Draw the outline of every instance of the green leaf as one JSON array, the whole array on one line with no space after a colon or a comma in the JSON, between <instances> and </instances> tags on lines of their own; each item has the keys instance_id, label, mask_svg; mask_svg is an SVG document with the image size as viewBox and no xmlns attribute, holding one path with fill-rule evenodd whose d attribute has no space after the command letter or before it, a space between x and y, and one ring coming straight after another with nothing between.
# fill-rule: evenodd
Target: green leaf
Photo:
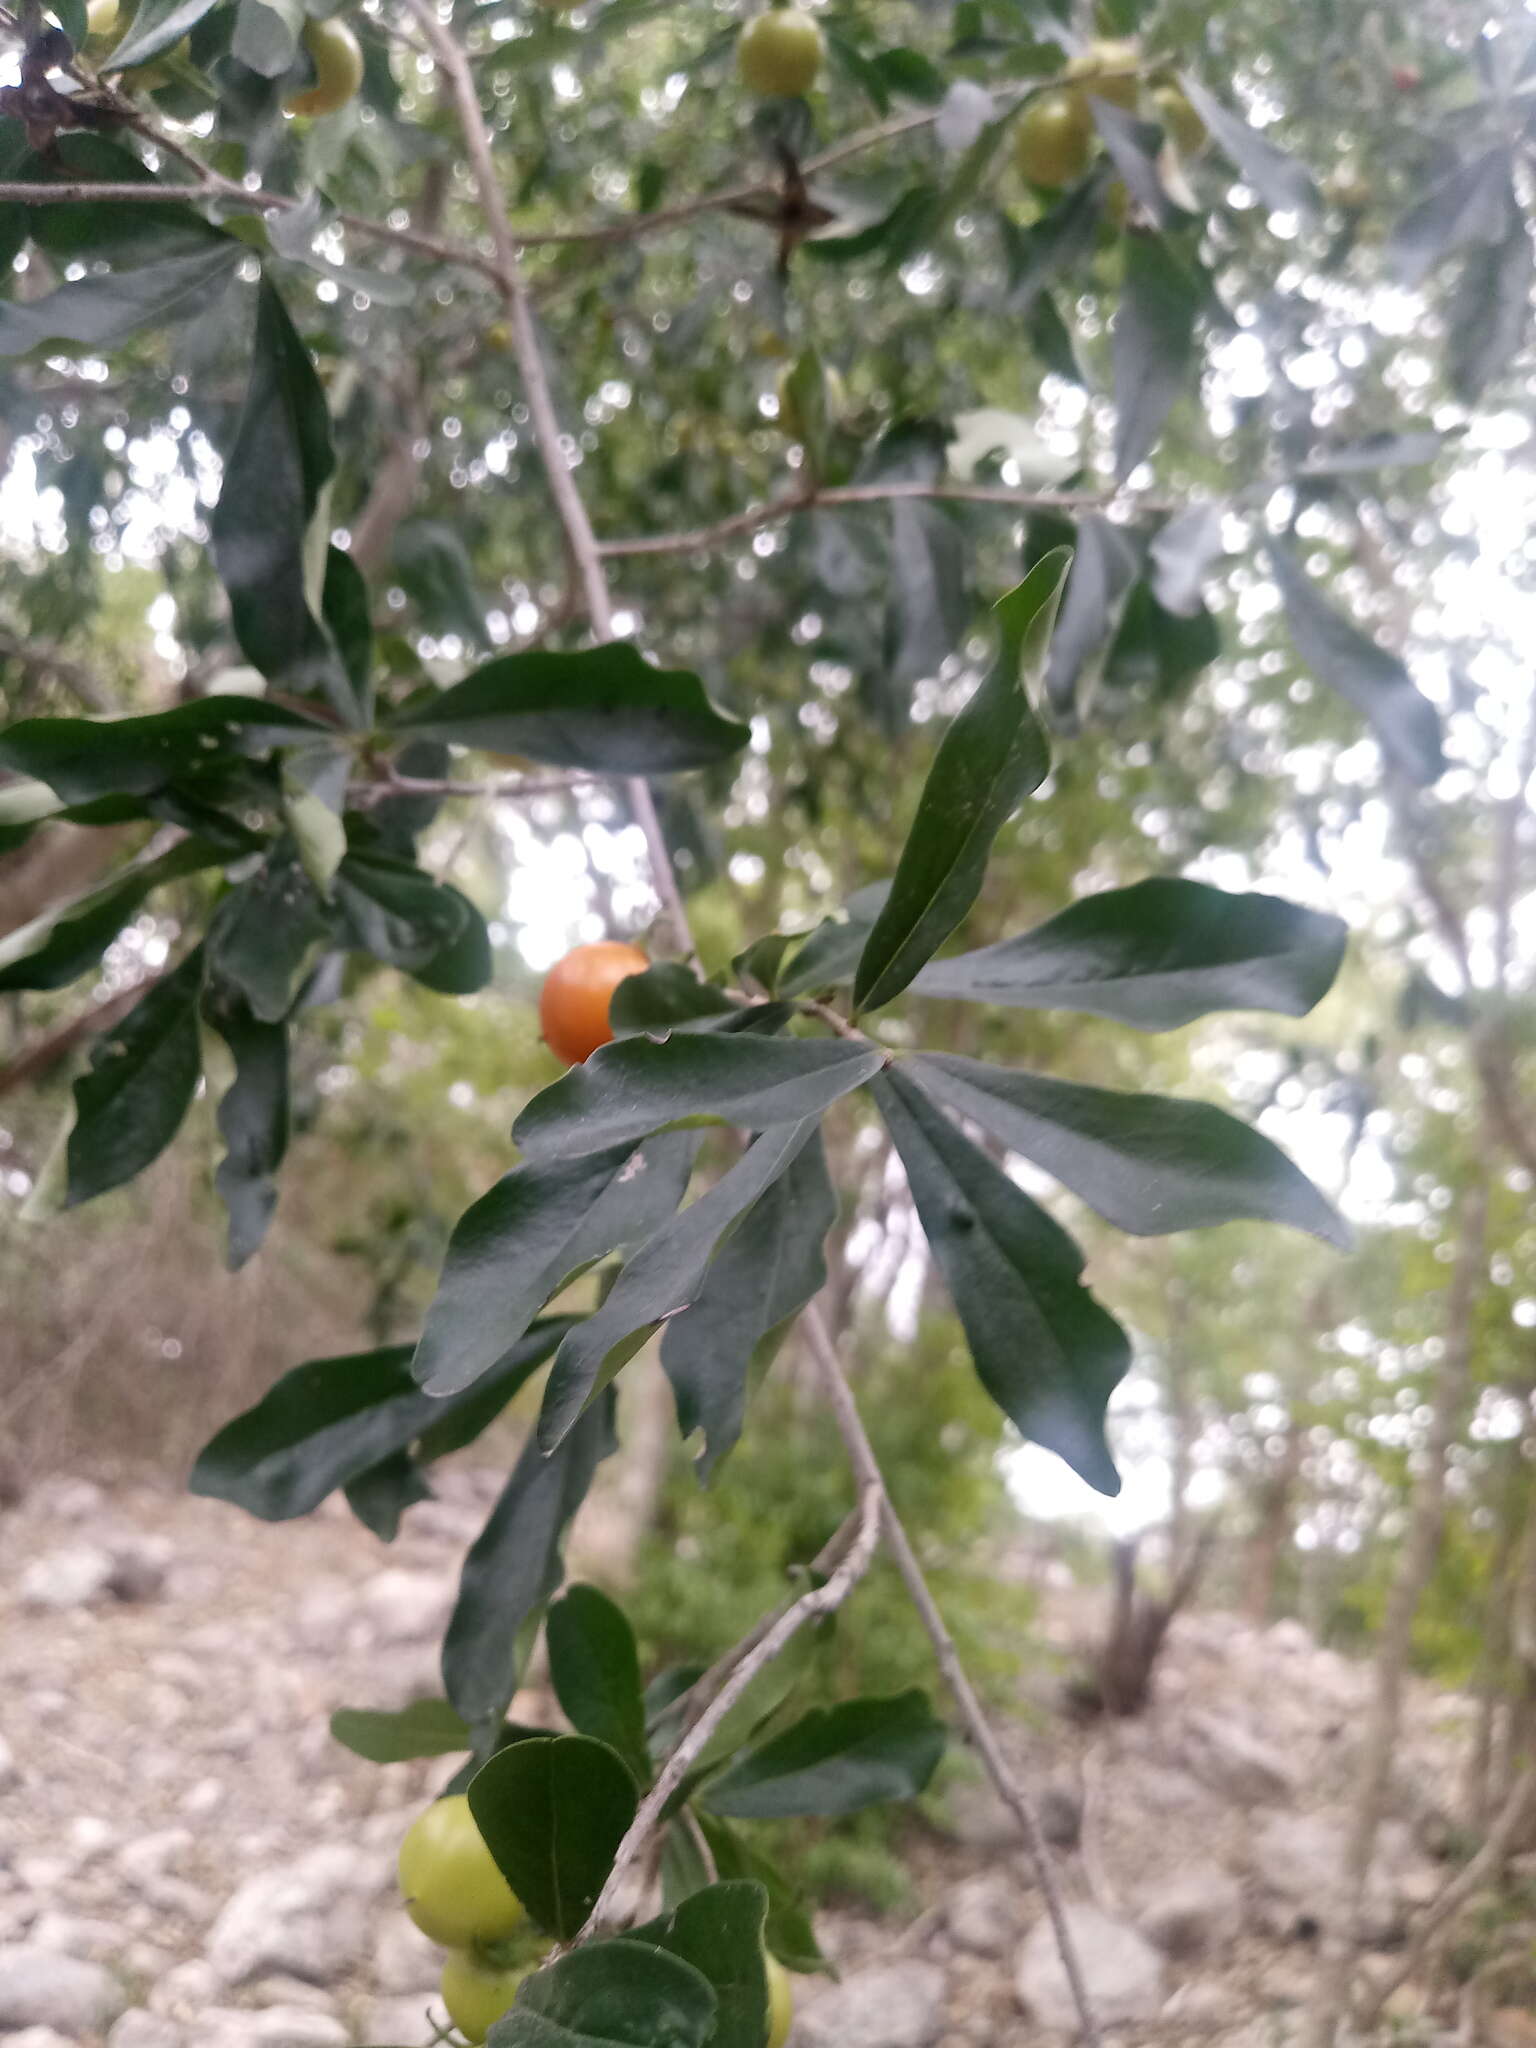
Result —
<instances>
[{"instance_id":1,"label":"green leaf","mask_svg":"<svg viewBox=\"0 0 1536 2048\"><path fill-rule=\"evenodd\" d=\"M1132 588L1104 663L1101 680L1106 691L1149 690L1167 699L1216 659L1221 650L1221 634L1214 617L1202 606L1189 616L1176 615L1160 605L1147 582L1139 580Z\"/></svg>"},{"instance_id":2,"label":"green leaf","mask_svg":"<svg viewBox=\"0 0 1536 2048\"><path fill-rule=\"evenodd\" d=\"M197 1013L204 972L203 949L197 946L171 974L155 983L131 1010L95 1044L90 1071L74 1083L75 1122L67 1143L67 1207L75 1206L124 1183L149 1165L173 1139L192 1100L201 1071Z\"/></svg>"},{"instance_id":3,"label":"green leaf","mask_svg":"<svg viewBox=\"0 0 1536 2048\"><path fill-rule=\"evenodd\" d=\"M914 1690L889 1698L862 1698L812 1710L757 1749L744 1755L711 1784L704 1796L713 1811L731 1818L772 1819L803 1815L839 1816L879 1802L915 1797L928 1783L943 1751L946 1735L922 1692Z\"/></svg>"},{"instance_id":4,"label":"green leaf","mask_svg":"<svg viewBox=\"0 0 1536 2048\"><path fill-rule=\"evenodd\" d=\"M1044 689L1052 709L1063 716L1085 706L1140 568L1137 548L1126 530L1096 513L1088 513L1078 522L1074 550L1061 595L1044 672Z\"/></svg>"},{"instance_id":5,"label":"green leaf","mask_svg":"<svg viewBox=\"0 0 1536 2048\"><path fill-rule=\"evenodd\" d=\"M918 1216L951 1292L982 1384L1023 1436L1057 1453L1093 1488L1113 1496L1121 1486L1104 1436L1107 1401L1130 1365L1130 1347L1123 1331L1080 1282L1082 1255L1072 1239L897 1069L876 1083L873 1091L905 1169Z\"/></svg>"},{"instance_id":6,"label":"green leaf","mask_svg":"<svg viewBox=\"0 0 1536 2048\"><path fill-rule=\"evenodd\" d=\"M432 1497L431 1487L417 1460L408 1451L397 1451L348 1482L343 1490L348 1507L360 1523L383 1542L393 1542L398 1534L400 1524L408 1508Z\"/></svg>"},{"instance_id":7,"label":"green leaf","mask_svg":"<svg viewBox=\"0 0 1536 2048\"><path fill-rule=\"evenodd\" d=\"M560 1706L574 1730L609 1745L641 1779L649 1770L641 1679L635 1635L626 1617L614 1602L592 1585L578 1584L570 1587L549 1609L545 1630L551 1683Z\"/></svg>"},{"instance_id":8,"label":"green leaf","mask_svg":"<svg viewBox=\"0 0 1536 2048\"><path fill-rule=\"evenodd\" d=\"M322 597L322 616L343 664L362 721L366 723L373 716L373 634L369 592L364 579L349 554L332 546L328 547Z\"/></svg>"},{"instance_id":9,"label":"green leaf","mask_svg":"<svg viewBox=\"0 0 1536 2048\"><path fill-rule=\"evenodd\" d=\"M951 1108L1045 1170L1117 1227L1137 1235L1156 1235L1250 1218L1289 1225L1347 1247L1350 1232L1326 1199L1270 1139L1212 1105L1152 1095L1126 1094L998 1068L958 1056L923 1053L904 1063L903 1072Z\"/></svg>"},{"instance_id":10,"label":"green leaf","mask_svg":"<svg viewBox=\"0 0 1536 2048\"><path fill-rule=\"evenodd\" d=\"M274 1023L288 1016L302 980L321 948L333 937L331 914L304 870L295 841L287 837L276 844L256 872L227 894L216 908L208 930L209 979L219 987L239 993L259 1022Z\"/></svg>"},{"instance_id":11,"label":"green leaf","mask_svg":"<svg viewBox=\"0 0 1536 2048\"><path fill-rule=\"evenodd\" d=\"M326 397L309 354L274 288L264 279L259 290L249 383L231 446L224 450L223 486L210 523L217 570L228 594L234 631L245 658L275 686L293 695L322 698L347 727L366 725L367 711L326 629L310 608L306 577L308 535L334 464Z\"/></svg>"},{"instance_id":12,"label":"green leaf","mask_svg":"<svg viewBox=\"0 0 1536 2048\"><path fill-rule=\"evenodd\" d=\"M970 909L978 894L993 840L1012 810L1044 779L1050 765L1047 741L1029 701L1028 681L1042 666L1068 558L1063 551L1047 556L997 607L1002 643L995 663L944 735L931 768L889 894L861 954L854 989L855 1006L861 1010L879 1007L901 992Z\"/></svg>"},{"instance_id":13,"label":"green leaf","mask_svg":"<svg viewBox=\"0 0 1536 2048\"><path fill-rule=\"evenodd\" d=\"M230 237L186 252L103 274L71 280L32 302L0 302L0 358L20 356L45 343L71 343L90 350L111 348L142 327L206 313L215 298L232 279L245 251L237 239Z\"/></svg>"},{"instance_id":14,"label":"green leaf","mask_svg":"<svg viewBox=\"0 0 1536 2048\"><path fill-rule=\"evenodd\" d=\"M574 1161L534 1163L515 1168L464 1213L452 1233L436 1296L428 1312L412 1370L421 1385L436 1396L450 1395L472 1384L522 1333L542 1305L585 1265L626 1245L632 1248L653 1233L683 1198L691 1169L696 1141L682 1133L663 1136L637 1150L630 1142Z\"/></svg>"},{"instance_id":15,"label":"green leaf","mask_svg":"<svg viewBox=\"0 0 1536 2048\"><path fill-rule=\"evenodd\" d=\"M0 938L0 993L21 990L51 991L65 986L97 965L108 948L130 922L145 897L164 882L215 865L221 857L216 850L193 837L158 858L116 876L63 913L53 909Z\"/></svg>"},{"instance_id":16,"label":"green leaf","mask_svg":"<svg viewBox=\"0 0 1536 2048\"><path fill-rule=\"evenodd\" d=\"M458 1397L444 1401L422 1393L410 1375L411 1345L394 1345L365 1353L306 1362L283 1375L257 1404L221 1429L199 1455L188 1482L191 1493L224 1500L265 1521L282 1521L307 1514L334 1491L462 1410L479 1409L487 1423L550 1355L571 1321L561 1316L535 1325L505 1356L493 1373Z\"/></svg>"},{"instance_id":17,"label":"green leaf","mask_svg":"<svg viewBox=\"0 0 1536 2048\"><path fill-rule=\"evenodd\" d=\"M1447 365L1453 391L1465 405L1478 401L1486 385L1508 368L1522 345L1528 328L1533 264L1531 243L1523 214L1514 207L1504 239L1490 247L1474 248L1467 256L1448 311Z\"/></svg>"},{"instance_id":18,"label":"green leaf","mask_svg":"<svg viewBox=\"0 0 1536 2048\"><path fill-rule=\"evenodd\" d=\"M747 1879L763 1887L769 1901L764 1940L769 1951L790 1969L802 1972L824 1971L829 1967L817 1943L811 1920L797 1895L774 1865L749 1846L724 1820L703 1811L697 1816L720 1880Z\"/></svg>"},{"instance_id":19,"label":"green leaf","mask_svg":"<svg viewBox=\"0 0 1536 2048\"><path fill-rule=\"evenodd\" d=\"M1507 146L1500 143L1461 163L1439 180L1399 223L1390 240L1387 257L1402 285L1415 289L1447 255L1471 248L1495 248L1508 237L1511 218L1520 214L1512 186L1511 161Z\"/></svg>"},{"instance_id":20,"label":"green leaf","mask_svg":"<svg viewBox=\"0 0 1536 2048\"><path fill-rule=\"evenodd\" d=\"M615 1448L611 1397L589 1408L554 1451L546 1456L536 1439L529 1439L488 1521L465 1559L457 1599L443 1643L442 1666L445 1693L466 1720L477 1723L502 1717L518 1683L523 1628L560 1583L563 1532L585 1498L598 1463Z\"/></svg>"},{"instance_id":21,"label":"green leaf","mask_svg":"<svg viewBox=\"0 0 1536 2048\"><path fill-rule=\"evenodd\" d=\"M437 887L459 900L462 916L460 933L424 964L408 971L417 982L439 993L455 995L474 994L488 985L495 970L489 930L479 910L451 884L441 883Z\"/></svg>"},{"instance_id":22,"label":"green leaf","mask_svg":"<svg viewBox=\"0 0 1536 2048\"><path fill-rule=\"evenodd\" d=\"M710 1982L718 2002L715 2024L707 2039L709 2048L764 2048L768 2038L768 1986L763 1947L768 1898L763 1887L751 1881L716 1882L692 1893L670 1911L634 1929L630 1938L662 1948L688 1962Z\"/></svg>"},{"instance_id":23,"label":"green leaf","mask_svg":"<svg viewBox=\"0 0 1536 2048\"><path fill-rule=\"evenodd\" d=\"M1185 879L1156 877L1084 898L1028 933L930 965L914 986L917 993L1029 1009L1060 1009L1104 1017L1146 1031L1169 1030L1220 1009L1259 1009L1295 1016L1307 1014L1330 988L1343 957L1348 932L1340 920L1261 893L1234 894Z\"/></svg>"},{"instance_id":24,"label":"green leaf","mask_svg":"<svg viewBox=\"0 0 1536 2048\"><path fill-rule=\"evenodd\" d=\"M472 1747L473 1731L445 1699L430 1698L417 1701L394 1713L343 1708L332 1715L329 1728L334 1739L369 1762L384 1764L458 1753Z\"/></svg>"},{"instance_id":25,"label":"green leaf","mask_svg":"<svg viewBox=\"0 0 1536 2048\"><path fill-rule=\"evenodd\" d=\"M722 1017L738 1014L741 1007L716 987L701 980L691 969L679 962L661 962L618 983L610 1002L609 1019L616 1034L695 1028L710 1028Z\"/></svg>"},{"instance_id":26,"label":"green leaf","mask_svg":"<svg viewBox=\"0 0 1536 2048\"><path fill-rule=\"evenodd\" d=\"M294 65L299 52L299 33L304 21L304 10L299 0L237 0L231 53L235 60L264 78L280 78Z\"/></svg>"},{"instance_id":27,"label":"green leaf","mask_svg":"<svg viewBox=\"0 0 1536 2048\"><path fill-rule=\"evenodd\" d=\"M1318 210L1318 194L1310 172L1220 102L1195 78L1186 73L1179 82L1216 144L1269 211L1310 215Z\"/></svg>"},{"instance_id":28,"label":"green leaf","mask_svg":"<svg viewBox=\"0 0 1536 2048\"><path fill-rule=\"evenodd\" d=\"M1112 331L1112 356L1116 410L1115 476L1124 481L1154 448L1175 398L1192 379L1196 364L1195 326L1208 300L1207 284L1192 256L1187 260L1162 236L1135 232L1125 238L1125 267L1122 294Z\"/></svg>"},{"instance_id":29,"label":"green leaf","mask_svg":"<svg viewBox=\"0 0 1536 2048\"><path fill-rule=\"evenodd\" d=\"M460 536L441 521L415 519L404 522L395 534L391 564L395 579L414 603L425 631L436 636L455 634L486 652L491 644L485 621L485 606L476 589L473 564Z\"/></svg>"},{"instance_id":30,"label":"green leaf","mask_svg":"<svg viewBox=\"0 0 1536 2048\"><path fill-rule=\"evenodd\" d=\"M748 1210L717 1249L690 1304L667 1322L660 1357L673 1389L680 1432L686 1438L702 1430L705 1445L697 1463L701 1477L707 1477L740 1437L752 1375L765 1368L778 1335L825 1283L824 1238L836 1219L837 1205L818 1133Z\"/></svg>"},{"instance_id":31,"label":"green leaf","mask_svg":"<svg viewBox=\"0 0 1536 2048\"><path fill-rule=\"evenodd\" d=\"M1167 193L1157 164L1163 137L1159 127L1089 91L1088 101L1099 135L1129 194L1156 227L1163 230L1186 216Z\"/></svg>"},{"instance_id":32,"label":"green leaf","mask_svg":"<svg viewBox=\"0 0 1536 2048\"><path fill-rule=\"evenodd\" d=\"M1415 689L1403 660L1374 641L1324 601L1287 546L1272 540L1267 551L1284 606L1287 624L1296 652L1317 680L1334 689L1369 721L1387 758L1415 782L1433 784L1444 768L1439 715L1432 704Z\"/></svg>"},{"instance_id":33,"label":"green leaf","mask_svg":"<svg viewBox=\"0 0 1536 2048\"><path fill-rule=\"evenodd\" d=\"M553 765L599 772L648 776L704 766L729 758L746 744L750 728L725 716L711 704L698 677L687 671L663 671L652 666L627 642L615 642L578 652L533 651L500 657L436 696L414 703L393 721L394 729L494 751L517 752Z\"/></svg>"},{"instance_id":34,"label":"green leaf","mask_svg":"<svg viewBox=\"0 0 1536 2048\"><path fill-rule=\"evenodd\" d=\"M586 1943L523 1981L511 2012L491 2029L488 2048L708 2048L715 2027L716 1997L708 1981L688 1963L662 1949L626 1939Z\"/></svg>"},{"instance_id":35,"label":"green leaf","mask_svg":"<svg viewBox=\"0 0 1536 2048\"><path fill-rule=\"evenodd\" d=\"M851 983L871 930L889 895L891 883L883 881L863 887L847 900L842 918L827 918L804 939L779 977L779 992L789 996L814 994Z\"/></svg>"},{"instance_id":36,"label":"green leaf","mask_svg":"<svg viewBox=\"0 0 1536 2048\"><path fill-rule=\"evenodd\" d=\"M850 1043L730 1036L675 1034L664 1041L624 1038L605 1046L533 1099L514 1123L513 1137L529 1160L566 1159L633 1141L663 1126L686 1121L723 1121L756 1131L814 1116L877 1072L885 1056Z\"/></svg>"},{"instance_id":37,"label":"green leaf","mask_svg":"<svg viewBox=\"0 0 1536 2048\"><path fill-rule=\"evenodd\" d=\"M217 1123L227 1151L215 1174L215 1186L229 1215L228 1265L236 1271L259 1249L276 1203L275 1177L287 1147L289 1128L289 1070L287 1030L283 1023L261 1021L240 1001L221 1000L216 992L205 1002L205 1016L227 1045L235 1063L235 1076L218 1106Z\"/></svg>"},{"instance_id":38,"label":"green leaf","mask_svg":"<svg viewBox=\"0 0 1536 2048\"><path fill-rule=\"evenodd\" d=\"M217 4L217 0L141 0L125 33L102 66L104 71L119 71L144 64L154 57L170 50Z\"/></svg>"},{"instance_id":39,"label":"green leaf","mask_svg":"<svg viewBox=\"0 0 1536 2048\"><path fill-rule=\"evenodd\" d=\"M884 634L884 659L891 681L902 686L935 675L962 638L971 610L965 579L966 551L960 528L942 505L898 498L890 506L889 598Z\"/></svg>"},{"instance_id":40,"label":"green leaf","mask_svg":"<svg viewBox=\"0 0 1536 2048\"><path fill-rule=\"evenodd\" d=\"M342 862L335 875L334 894L337 909L355 944L387 964L410 970L426 968L460 938L466 921L466 898L438 882L412 862L383 855L352 852Z\"/></svg>"},{"instance_id":41,"label":"green leaf","mask_svg":"<svg viewBox=\"0 0 1536 2048\"><path fill-rule=\"evenodd\" d=\"M1095 249L1107 191L1111 178L1107 167L1101 165L1053 205L1041 219L1022 230L1007 216L1000 217L1009 274L1008 311L1027 318L1047 289L1061 274L1074 268Z\"/></svg>"},{"instance_id":42,"label":"green leaf","mask_svg":"<svg viewBox=\"0 0 1536 2048\"><path fill-rule=\"evenodd\" d=\"M611 1747L585 1735L526 1740L509 1746L490 1758L470 1783L468 1797L473 1817L503 1875L534 1921L560 1941L571 1940L587 1919L612 1865L614 1855L635 1814L636 1794L631 1772Z\"/></svg>"},{"instance_id":43,"label":"green leaf","mask_svg":"<svg viewBox=\"0 0 1536 2048\"><path fill-rule=\"evenodd\" d=\"M22 721L0 732L0 765L43 782L68 804L76 805L119 794L137 796L154 794L193 770L205 767L221 753L294 744L317 735L314 722L282 706L234 696L202 697L150 716L107 720L43 718Z\"/></svg>"},{"instance_id":44,"label":"green leaf","mask_svg":"<svg viewBox=\"0 0 1536 2048\"><path fill-rule=\"evenodd\" d=\"M698 1293L713 1249L724 1231L783 1173L818 1128L814 1118L801 1123L777 1126L755 1141L740 1160L708 1190L640 1246L624 1268L603 1303L561 1347L548 1380L539 1422L539 1440L548 1448L558 1443L587 1406L595 1391L607 1384L661 1320L683 1307Z\"/></svg>"}]
</instances>

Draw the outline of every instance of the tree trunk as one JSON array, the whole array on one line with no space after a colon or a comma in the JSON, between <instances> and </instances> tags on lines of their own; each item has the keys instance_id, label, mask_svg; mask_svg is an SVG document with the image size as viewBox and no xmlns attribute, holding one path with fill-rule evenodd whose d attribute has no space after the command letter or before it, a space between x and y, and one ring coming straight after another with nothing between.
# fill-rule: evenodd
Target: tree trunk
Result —
<instances>
[{"instance_id":1,"label":"tree trunk","mask_svg":"<svg viewBox=\"0 0 1536 2048\"><path fill-rule=\"evenodd\" d=\"M1259 1486L1260 1518L1249 1546L1244 1611L1249 1620L1261 1627L1273 1617L1281 1567L1292 1541L1295 1493L1302 1462L1303 1434L1293 1417L1287 1422L1284 1449Z\"/></svg>"}]
</instances>

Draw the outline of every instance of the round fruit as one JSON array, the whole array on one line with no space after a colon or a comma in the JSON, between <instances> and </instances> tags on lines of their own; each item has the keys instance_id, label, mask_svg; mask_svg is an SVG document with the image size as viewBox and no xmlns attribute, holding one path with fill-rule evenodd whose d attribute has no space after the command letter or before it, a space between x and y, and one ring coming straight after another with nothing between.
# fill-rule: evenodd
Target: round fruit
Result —
<instances>
[{"instance_id":1,"label":"round fruit","mask_svg":"<svg viewBox=\"0 0 1536 2048\"><path fill-rule=\"evenodd\" d=\"M441 1995L452 2023L472 2043L483 2043L492 2025L504 2015L513 2004L518 1986L534 1965L512 1968L486 1963L473 1953L457 1949L446 1958L440 1981Z\"/></svg>"},{"instance_id":2,"label":"round fruit","mask_svg":"<svg viewBox=\"0 0 1536 2048\"><path fill-rule=\"evenodd\" d=\"M334 18L321 21L309 20L302 31L302 42L311 59L315 74L313 84L287 100L286 109L291 114L317 116L333 113L348 103L356 94L362 82L364 68L362 52L355 36L347 24Z\"/></svg>"},{"instance_id":3,"label":"round fruit","mask_svg":"<svg viewBox=\"0 0 1536 2048\"><path fill-rule=\"evenodd\" d=\"M1090 163L1095 145L1095 126L1085 98L1079 93L1057 89L1041 93L1031 100L1016 125L1014 140L1015 161L1022 176L1032 184L1050 189L1065 185L1084 175Z\"/></svg>"},{"instance_id":4,"label":"round fruit","mask_svg":"<svg viewBox=\"0 0 1536 2048\"><path fill-rule=\"evenodd\" d=\"M621 942L603 941L576 947L552 968L541 990L539 1013L543 1038L555 1055L571 1066L585 1061L591 1053L614 1038L609 1016L610 999L621 981L646 970L650 963L638 948Z\"/></svg>"},{"instance_id":5,"label":"round fruit","mask_svg":"<svg viewBox=\"0 0 1536 2048\"><path fill-rule=\"evenodd\" d=\"M1195 156L1206 144L1207 131L1203 120L1183 92L1175 86L1162 86L1153 95L1155 116L1165 135L1183 156Z\"/></svg>"},{"instance_id":6,"label":"round fruit","mask_svg":"<svg viewBox=\"0 0 1536 2048\"><path fill-rule=\"evenodd\" d=\"M1084 87L1087 92L1129 111L1135 111L1138 94L1138 71L1141 61L1138 45L1132 40L1104 40L1091 43L1088 50L1068 63L1065 76Z\"/></svg>"},{"instance_id":7,"label":"round fruit","mask_svg":"<svg viewBox=\"0 0 1536 2048\"><path fill-rule=\"evenodd\" d=\"M816 19L799 7L774 7L748 21L740 35L737 48L738 70L742 81L752 92L766 96L799 96L810 90L820 72L824 53L824 36Z\"/></svg>"},{"instance_id":8,"label":"round fruit","mask_svg":"<svg viewBox=\"0 0 1536 2048\"><path fill-rule=\"evenodd\" d=\"M768 1954L765 1959L769 1998L769 2033L766 2048L784 2048L793 2022L793 1994L788 1974L778 1959Z\"/></svg>"},{"instance_id":9,"label":"round fruit","mask_svg":"<svg viewBox=\"0 0 1536 2048\"><path fill-rule=\"evenodd\" d=\"M89 0L87 11L88 35L94 38L103 38L111 34L117 24L119 13L119 0Z\"/></svg>"},{"instance_id":10,"label":"round fruit","mask_svg":"<svg viewBox=\"0 0 1536 2048\"><path fill-rule=\"evenodd\" d=\"M408 1915L431 1940L448 1947L506 1939L524 1919L524 1909L494 1861L470 1811L466 1794L456 1794L437 1800L418 1817L402 1840L398 1860L399 1884Z\"/></svg>"}]
</instances>

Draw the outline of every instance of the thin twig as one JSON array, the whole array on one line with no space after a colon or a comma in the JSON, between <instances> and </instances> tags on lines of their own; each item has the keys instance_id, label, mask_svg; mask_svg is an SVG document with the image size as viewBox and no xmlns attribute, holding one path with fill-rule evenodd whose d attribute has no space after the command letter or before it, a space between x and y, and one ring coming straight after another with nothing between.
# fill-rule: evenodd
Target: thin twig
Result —
<instances>
[{"instance_id":1,"label":"thin twig","mask_svg":"<svg viewBox=\"0 0 1536 2048\"><path fill-rule=\"evenodd\" d=\"M803 1595L766 1630L747 1653L739 1656L719 1689L669 1755L620 1844L607 1879L578 1940L593 1938L605 1933L615 1916L615 1903L628 1874L663 1819L668 1805L726 1716L760 1673L773 1663L805 1624L831 1614L844 1603L871 1566L880 1534L883 1488L877 1479L862 1485L856 1532L841 1563L826 1581Z\"/></svg>"},{"instance_id":2,"label":"thin twig","mask_svg":"<svg viewBox=\"0 0 1536 2048\"><path fill-rule=\"evenodd\" d=\"M1010 1767L929 1588L914 1549L890 1499L880 1466L819 1306L812 1303L801 1320L821 1372L828 1400L855 1474L862 1486L877 1488L885 1541L933 1647L939 1667L996 1791L1019 1823L1026 1849L1039 1884L1088 2048L1101 2048L1101 2039L1056 1873L1033 1803Z\"/></svg>"},{"instance_id":3,"label":"thin twig","mask_svg":"<svg viewBox=\"0 0 1536 2048\"><path fill-rule=\"evenodd\" d=\"M403 796L477 797L501 800L570 792L578 788L610 779L594 772L578 771L535 776L523 775L475 780L462 780L413 777L390 770L381 779L356 784L348 790L349 801L361 807Z\"/></svg>"}]
</instances>

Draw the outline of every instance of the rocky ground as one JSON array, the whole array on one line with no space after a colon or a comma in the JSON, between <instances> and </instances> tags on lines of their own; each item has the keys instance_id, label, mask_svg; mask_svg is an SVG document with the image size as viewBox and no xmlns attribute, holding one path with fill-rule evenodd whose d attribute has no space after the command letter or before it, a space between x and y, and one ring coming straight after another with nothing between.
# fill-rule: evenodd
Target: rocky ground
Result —
<instances>
[{"instance_id":1,"label":"rocky ground","mask_svg":"<svg viewBox=\"0 0 1536 2048\"><path fill-rule=\"evenodd\" d=\"M393 1850L445 1765L366 1766L330 1741L326 1719L338 1705L395 1706L436 1690L436 1645L465 1542L479 1525L495 1476L455 1473L446 1496L415 1509L389 1553L340 1512L308 1525L262 1526L212 1502L50 1479L0 1521L0 2038L8 2048L106 2042L109 2048L414 2048L429 2042L437 1956L393 1902ZM1194 1613L1176 1624L1155 1708L1139 1721L1084 1731L1029 1706L1007 1737L1041 1798L1098 2011L1126 2048L1264 2048L1290 2040L1338 1879L1343 1821L1369 1678L1286 1622L1259 1634L1227 1616ZM794 2048L1000 2048L1059 2040L1071 2017L1061 1970L1011 1824L979 1783L955 1784L944 1829L917 1845L924 1908L905 1924L830 1911L819 1924L843 1981L802 1986ZM1416 1693L1392 1820L1373 1889L1368 1939L1384 1956L1446 1875L1430 1854L1464 1741L1462 1701ZM1392 2039L1430 2043L1440 2038L1412 1988L1394 2001ZM1487 2020L1488 2048L1534 2048L1536 2024L1512 2011Z\"/></svg>"}]
</instances>

